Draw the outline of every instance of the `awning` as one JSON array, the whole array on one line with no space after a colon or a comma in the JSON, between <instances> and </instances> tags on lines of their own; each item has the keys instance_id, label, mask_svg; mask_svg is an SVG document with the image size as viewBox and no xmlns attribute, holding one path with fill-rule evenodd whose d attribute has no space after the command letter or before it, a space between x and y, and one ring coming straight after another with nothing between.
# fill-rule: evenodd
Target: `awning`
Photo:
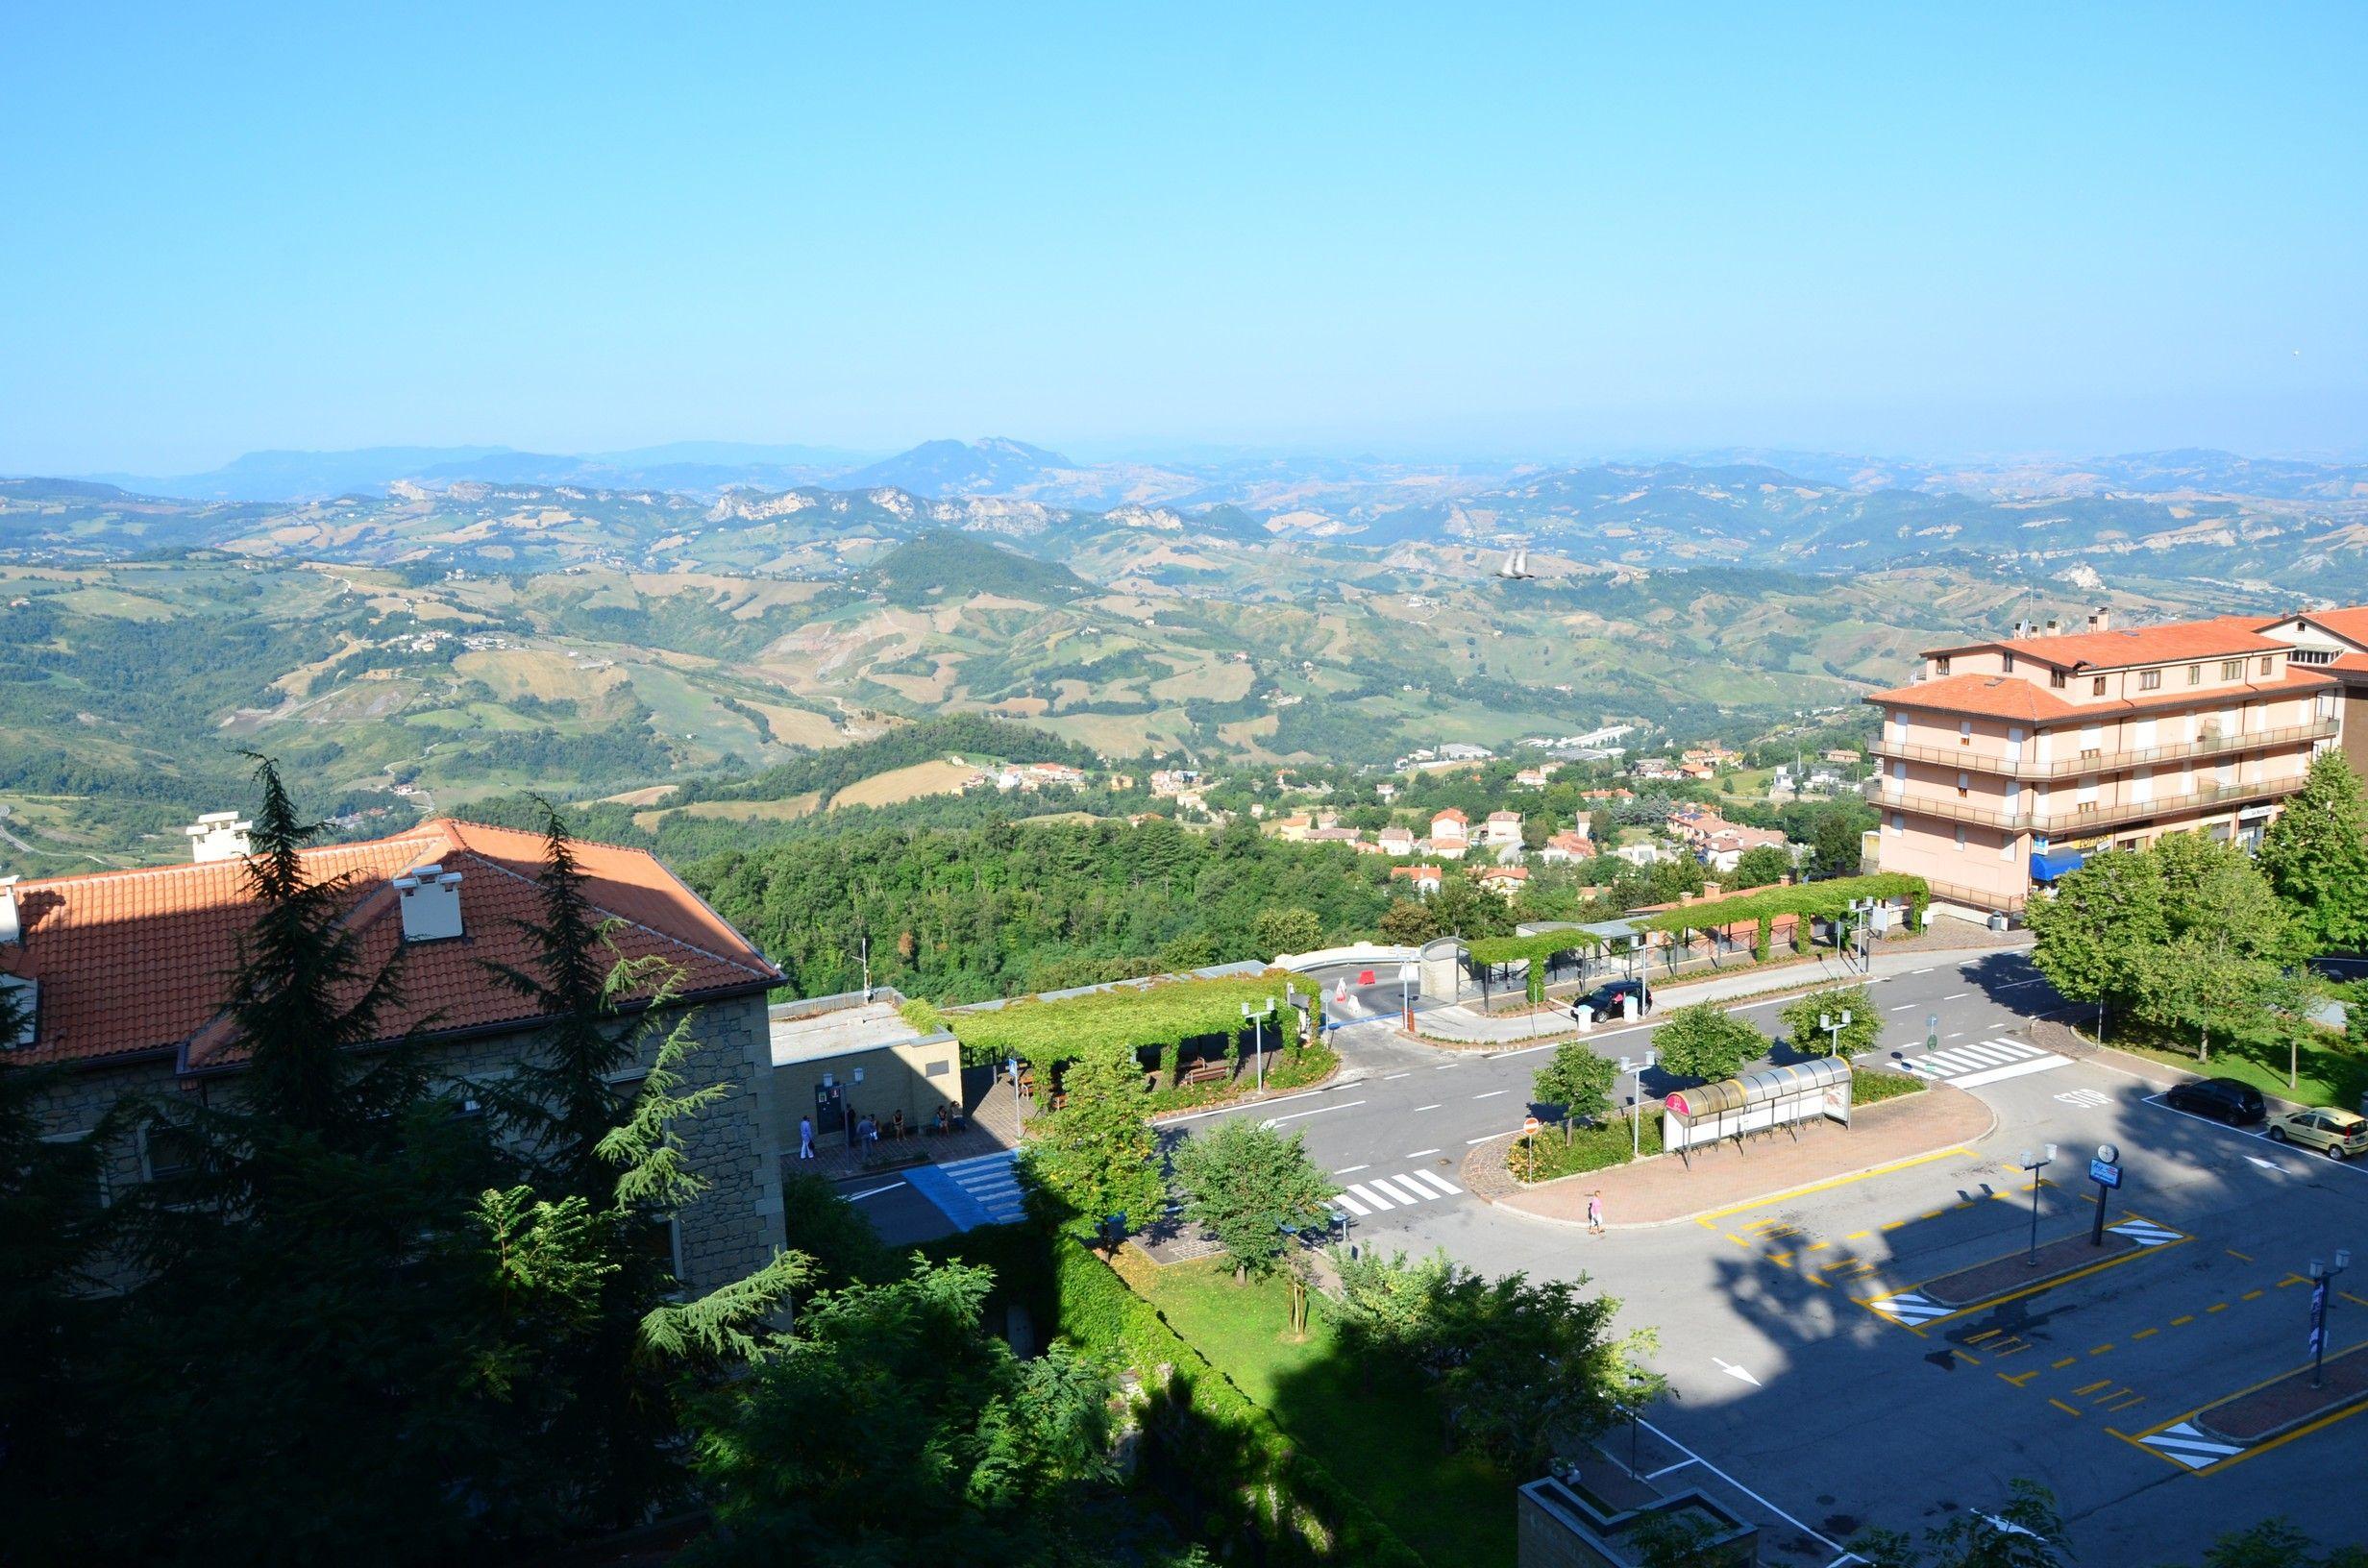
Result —
<instances>
[{"instance_id":1,"label":"awning","mask_svg":"<svg viewBox=\"0 0 2368 1568\"><path fill-rule=\"evenodd\" d=\"M2056 849L2044 852L2034 852L2030 858L2030 874L2033 880L2040 882L2053 882L2080 868L2084 862L2084 853L2076 849Z\"/></svg>"}]
</instances>

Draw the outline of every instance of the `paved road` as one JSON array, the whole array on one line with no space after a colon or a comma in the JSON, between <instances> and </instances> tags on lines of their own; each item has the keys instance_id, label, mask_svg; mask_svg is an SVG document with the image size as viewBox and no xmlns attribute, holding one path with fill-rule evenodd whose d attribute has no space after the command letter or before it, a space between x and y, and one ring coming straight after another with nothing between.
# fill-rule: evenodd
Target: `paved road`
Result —
<instances>
[{"instance_id":1,"label":"paved road","mask_svg":"<svg viewBox=\"0 0 2368 1568\"><path fill-rule=\"evenodd\" d=\"M1640 1467L1699 1483L1769 1525L1768 1561L1818 1565L1848 1561L1847 1538L1867 1522L1918 1532L1961 1507L1995 1508L2014 1477L2038 1479L2059 1494L2079 1561L2193 1562L2215 1534L2282 1512L2331 1541L2368 1539L2368 1413L2248 1451L2197 1435L2188 1419L2209 1403L2306 1362L2307 1261L2345 1245L2368 1255L2368 1166L2336 1164L2167 1110L2151 1084L2095 1057L1990 1077L1973 1087L2000 1115L2000 1128L1975 1145L1903 1168L1695 1222L1596 1238L1460 1197L1407 1203L1359 1222L1365 1242L1419 1252L1435 1245L1488 1273L1587 1274L1623 1302L1622 1324L1658 1328L1674 1395L1640 1433ZM1299 1120L1320 1159L1402 1178L1413 1151L1504 1128L1515 1096L1480 1097L1518 1081L1534 1062L1503 1057L1445 1066L1396 1059L1331 1092L1340 1106ZM2060 1157L2037 1192L2039 1239L2088 1233L2086 1157L2101 1140L2119 1144L2127 1180L2108 1214L2144 1243L2090 1276L1953 1313L1918 1286L1971 1264L2020 1253L2032 1237L2032 1188L2017 1166L2022 1149L2054 1141ZM2047 1005L2022 963L1989 957L1877 986L1888 1018L1886 1046L1920 1058L1924 1015L1942 1012L1943 1055L2012 1037L2013 1008ZM2368 1268L2337 1301L2331 1349L2368 1341ZM2034 1058L1969 1057L1968 1077Z\"/></svg>"},{"instance_id":2,"label":"paved road","mask_svg":"<svg viewBox=\"0 0 2368 1568\"><path fill-rule=\"evenodd\" d=\"M1414 1224L1418 1212L1476 1200L1418 1183L1404 1201L1394 1201L1402 1176L1426 1171L1448 1177L1472 1144L1519 1127L1527 1112L1532 1080L1550 1045L1525 1046L1492 1053L1452 1052L1407 1041L1385 1021L1341 1030L1345 1070L1332 1086L1296 1098L1220 1111L1183 1121L1186 1128L1220 1117L1245 1115L1302 1132L1312 1156L1348 1187L1348 1207L1364 1226L1386 1232ZM1975 955L1935 954L1930 965L1873 982L1872 993L1883 1012L1882 1061L1922 1060L1929 1017L1936 1017L1942 1054L1970 1049L2007 1061L2002 1048L1985 1043L2061 1004L2021 951L1993 951ZM1588 1039L1591 1048L1608 1059L1641 1055L1658 1022L1597 1031ZM1773 1035L1787 998L1740 1005L1734 1010ZM1643 1082L1648 1094L1668 1087L1668 1081L1649 1073Z\"/></svg>"}]
</instances>

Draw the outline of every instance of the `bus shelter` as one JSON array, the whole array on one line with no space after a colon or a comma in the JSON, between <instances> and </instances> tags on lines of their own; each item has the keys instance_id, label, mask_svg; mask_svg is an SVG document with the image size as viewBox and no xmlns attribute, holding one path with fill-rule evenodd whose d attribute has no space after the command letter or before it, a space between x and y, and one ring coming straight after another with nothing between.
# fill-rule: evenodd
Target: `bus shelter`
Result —
<instances>
[{"instance_id":1,"label":"bus shelter","mask_svg":"<svg viewBox=\"0 0 2368 1568\"><path fill-rule=\"evenodd\" d=\"M1664 1147L1676 1150L1792 1127L1799 1122L1821 1117L1849 1124L1851 1117L1852 1072L1846 1061L1829 1057L1758 1070L1729 1079L1669 1093L1664 1100Z\"/></svg>"}]
</instances>

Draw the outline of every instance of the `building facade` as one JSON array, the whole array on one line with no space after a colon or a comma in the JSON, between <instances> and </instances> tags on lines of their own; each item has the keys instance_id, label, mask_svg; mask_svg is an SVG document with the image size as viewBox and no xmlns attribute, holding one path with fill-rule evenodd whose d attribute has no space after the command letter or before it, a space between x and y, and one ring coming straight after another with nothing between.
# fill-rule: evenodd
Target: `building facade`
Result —
<instances>
[{"instance_id":1,"label":"building facade","mask_svg":"<svg viewBox=\"0 0 2368 1568\"><path fill-rule=\"evenodd\" d=\"M190 829L197 858L190 864L22 881L0 878L0 977L33 1004L31 1031L0 1052L0 1070L53 1066L40 1105L45 1138L83 1139L125 1096L235 1098L246 1056L223 1004L255 907L246 877L244 824L218 815ZM684 1020L700 1046L685 1064L686 1088L726 1085L730 1093L681 1132L689 1167L708 1185L700 1198L666 1221L677 1276L700 1291L745 1277L784 1246L773 1053L765 1001L780 971L646 851L579 843L585 892L620 958L660 960L677 978L678 994L642 1036L640 1059L615 1075L625 1085L646 1074L666 1031ZM380 1016L385 1041L414 1040L437 1078L455 1086L502 1078L534 1057L545 1022L530 1000L493 979L488 963L531 970L539 962L525 927L541 918L540 836L442 819L389 838L305 850L307 871L339 887L365 975L401 958L397 999ZM171 1177L181 1157L168 1129L136 1128L107 1150L102 1202L131 1184Z\"/></svg>"},{"instance_id":2,"label":"building facade","mask_svg":"<svg viewBox=\"0 0 2368 1568\"><path fill-rule=\"evenodd\" d=\"M2078 631L2022 625L2011 638L1929 650L1912 683L1866 698L1883 712L1866 798L1879 809L1879 869L1925 876L1938 907L1978 915L2011 914L2095 849L2140 846L2168 832L2196 831L2253 845L2282 800L2298 789L2314 755L2341 743L2341 688L2335 676L2270 631L2282 623L2238 616L2117 630L2102 609Z\"/></svg>"}]
</instances>

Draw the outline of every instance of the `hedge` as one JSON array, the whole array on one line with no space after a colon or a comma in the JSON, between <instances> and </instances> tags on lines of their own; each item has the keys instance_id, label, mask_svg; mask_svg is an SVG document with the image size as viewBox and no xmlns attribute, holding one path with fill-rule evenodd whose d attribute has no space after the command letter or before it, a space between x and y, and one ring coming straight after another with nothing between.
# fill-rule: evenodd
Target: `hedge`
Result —
<instances>
[{"instance_id":1,"label":"hedge","mask_svg":"<svg viewBox=\"0 0 2368 1568\"><path fill-rule=\"evenodd\" d=\"M1852 1071L1853 1100L1855 1105L1864 1105L1921 1091L1928 1088L1928 1081L1918 1074L1891 1070L1871 1070L1854 1067Z\"/></svg>"},{"instance_id":2,"label":"hedge","mask_svg":"<svg viewBox=\"0 0 2368 1568\"><path fill-rule=\"evenodd\" d=\"M1747 921L1756 922L1755 956L1765 960L1771 943L1773 919L1785 915L1832 918L1846 914L1852 899L1908 899L1912 924L1930 898L1925 879L1906 873L1881 873L1803 884L1774 886L1630 918L1640 931L1676 932L1723 928ZM1602 950L1607 940L1580 930L1566 929L1523 936L1477 939L1466 943L1472 963L1497 965L1547 959L1560 952L1582 948Z\"/></svg>"},{"instance_id":3,"label":"hedge","mask_svg":"<svg viewBox=\"0 0 2368 1568\"><path fill-rule=\"evenodd\" d=\"M1596 1171L1630 1163L1632 1158L1656 1156L1664 1152L1661 1115L1650 1111L1633 1133L1627 1117L1614 1118L1573 1129L1567 1145L1560 1133L1548 1130L1538 1133L1534 1179L1527 1136L1517 1138L1507 1147L1505 1158L1507 1171L1520 1181L1547 1182L1556 1178Z\"/></svg>"},{"instance_id":4,"label":"hedge","mask_svg":"<svg viewBox=\"0 0 2368 1568\"><path fill-rule=\"evenodd\" d=\"M1244 1001L1258 1009L1271 996L1277 1009L1268 1027L1289 1030L1295 1021L1284 993L1289 990L1315 998L1317 983L1287 971L1271 970L1262 974L1124 983L1082 995L1050 999L1024 999L995 1009L946 1013L942 1022L956 1035L966 1066L999 1065L1012 1056L1041 1067L1090 1055L1116 1054L1156 1045L1162 1049L1163 1081L1172 1083L1175 1054L1183 1042L1196 1038L1226 1037L1235 1055L1241 1054L1237 1039L1250 1033L1240 1014Z\"/></svg>"}]
</instances>

